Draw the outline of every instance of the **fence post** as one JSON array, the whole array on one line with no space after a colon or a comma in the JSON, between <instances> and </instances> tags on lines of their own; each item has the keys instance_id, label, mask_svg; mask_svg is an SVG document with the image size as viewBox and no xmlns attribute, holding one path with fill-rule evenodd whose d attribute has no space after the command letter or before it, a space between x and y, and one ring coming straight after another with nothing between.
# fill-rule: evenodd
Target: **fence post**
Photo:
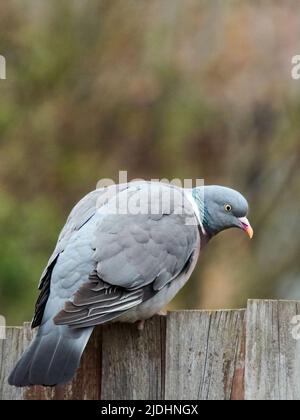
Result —
<instances>
[{"instance_id":1,"label":"fence post","mask_svg":"<svg viewBox=\"0 0 300 420\"><path fill-rule=\"evenodd\" d=\"M4 56L2 55L0 55L0 79L6 79L6 60Z\"/></svg>"},{"instance_id":2,"label":"fence post","mask_svg":"<svg viewBox=\"0 0 300 420\"><path fill-rule=\"evenodd\" d=\"M138 331L135 325L121 324L113 324L96 328L84 353L79 370L71 383L53 388L38 386L23 389L12 387L7 384L7 378L14 364L34 335L29 326L6 328L6 339L0 341L0 399L118 399L181 399L300 399L300 302L250 300L246 310L194 311L178 311L170 312L167 317L156 316L146 322L144 331Z\"/></svg>"},{"instance_id":3,"label":"fence post","mask_svg":"<svg viewBox=\"0 0 300 420\"><path fill-rule=\"evenodd\" d=\"M245 375L245 398L249 400L258 400L262 399L273 400L300 400L300 335L298 338L293 335L293 328L295 328L293 321L300 312L300 302L292 301L275 301L251 300L248 302L247 313L246 350Z\"/></svg>"}]
</instances>

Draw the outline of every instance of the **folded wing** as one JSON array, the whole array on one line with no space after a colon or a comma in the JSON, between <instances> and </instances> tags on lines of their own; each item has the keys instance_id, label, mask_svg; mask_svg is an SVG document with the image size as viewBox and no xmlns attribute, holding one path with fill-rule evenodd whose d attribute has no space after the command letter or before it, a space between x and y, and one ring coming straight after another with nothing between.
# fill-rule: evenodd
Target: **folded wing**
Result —
<instances>
[{"instance_id":1,"label":"folded wing","mask_svg":"<svg viewBox=\"0 0 300 420\"><path fill-rule=\"evenodd\" d=\"M95 230L94 245L95 270L91 275L88 282L84 283L71 299L66 303L65 307L55 318L56 324L64 324L76 327L84 327L104 323L117 318L127 311L137 306L171 283L175 279L185 270L199 242L199 234L197 222L191 205L187 200L182 190L171 186L159 184L142 183L129 185L127 189L117 193L118 200L110 201L100 208L99 221ZM120 208L128 210L124 213L120 212Z\"/></svg>"}]
</instances>

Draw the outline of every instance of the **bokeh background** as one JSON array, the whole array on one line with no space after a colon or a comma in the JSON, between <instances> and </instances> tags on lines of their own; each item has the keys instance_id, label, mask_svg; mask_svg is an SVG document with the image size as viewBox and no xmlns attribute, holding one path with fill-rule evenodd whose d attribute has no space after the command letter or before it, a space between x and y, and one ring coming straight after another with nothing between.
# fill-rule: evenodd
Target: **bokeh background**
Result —
<instances>
[{"instance_id":1,"label":"bokeh background","mask_svg":"<svg viewBox=\"0 0 300 420\"><path fill-rule=\"evenodd\" d=\"M6 316L9 324L18 324L31 319L39 276L55 244L57 236L71 208L85 194L95 188L97 181L102 177L117 179L119 170L127 170L130 178L204 178L207 184L217 183L234 187L245 194L251 205L250 219L255 230L255 238L250 242L240 231L227 231L215 238L202 256L191 280L172 303L172 308L220 308L245 306L247 298L300 298L300 82L291 78L291 57L300 53L300 1L136 0L13 0L0 5L0 51L7 59L7 80L0 80L0 313Z\"/></svg>"}]
</instances>

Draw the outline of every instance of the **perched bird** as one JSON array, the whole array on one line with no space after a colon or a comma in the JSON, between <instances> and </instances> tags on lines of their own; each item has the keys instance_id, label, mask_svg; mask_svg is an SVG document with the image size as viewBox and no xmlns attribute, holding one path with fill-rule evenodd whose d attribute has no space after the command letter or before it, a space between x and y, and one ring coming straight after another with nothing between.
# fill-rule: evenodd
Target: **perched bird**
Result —
<instances>
[{"instance_id":1,"label":"perched bird","mask_svg":"<svg viewBox=\"0 0 300 420\"><path fill-rule=\"evenodd\" d=\"M60 235L55 249L41 277L39 286L40 292L36 305L31 328L38 327L37 335L22 356L9 377L9 383L16 386L25 386L37 384L48 386L65 383L72 379L80 362L81 356L92 332L94 326L116 321L129 322L143 321L157 313L172 299L188 280L195 266L200 251L214 235L226 229L235 227L246 231L251 239L253 231L247 218L248 204L245 198L235 190L220 186L207 186L190 189L184 189L167 184L142 181L97 189L86 196L74 207Z\"/></svg>"}]
</instances>

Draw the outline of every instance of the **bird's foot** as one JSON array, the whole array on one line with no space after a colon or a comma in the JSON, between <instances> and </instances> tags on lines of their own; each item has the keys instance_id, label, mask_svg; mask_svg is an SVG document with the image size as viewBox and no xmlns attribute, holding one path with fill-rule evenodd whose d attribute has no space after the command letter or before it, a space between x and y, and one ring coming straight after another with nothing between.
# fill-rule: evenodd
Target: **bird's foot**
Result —
<instances>
[{"instance_id":1,"label":"bird's foot","mask_svg":"<svg viewBox=\"0 0 300 420\"><path fill-rule=\"evenodd\" d=\"M167 316L168 311L166 310L161 310L157 312L157 315L163 316Z\"/></svg>"},{"instance_id":2,"label":"bird's foot","mask_svg":"<svg viewBox=\"0 0 300 420\"><path fill-rule=\"evenodd\" d=\"M145 322L145 320L140 320L138 321L137 322L137 327L138 331L143 331Z\"/></svg>"}]
</instances>

